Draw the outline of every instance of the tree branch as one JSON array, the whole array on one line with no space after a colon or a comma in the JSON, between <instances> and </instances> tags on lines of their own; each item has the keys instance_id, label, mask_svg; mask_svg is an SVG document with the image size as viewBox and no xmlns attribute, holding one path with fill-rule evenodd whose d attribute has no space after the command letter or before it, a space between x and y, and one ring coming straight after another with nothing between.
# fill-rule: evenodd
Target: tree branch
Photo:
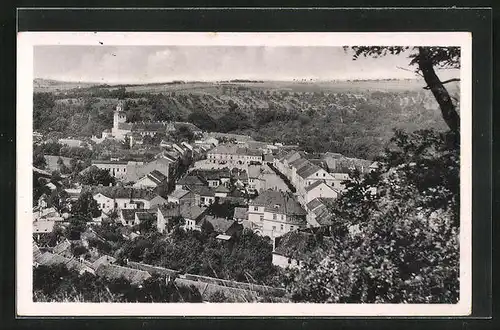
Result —
<instances>
[{"instance_id":1,"label":"tree branch","mask_svg":"<svg viewBox=\"0 0 500 330\"><path fill-rule=\"evenodd\" d=\"M440 83L443 84L443 85L450 82L461 81L459 78L452 78L454 79L450 79L442 82ZM425 86L425 87L422 88L428 90L431 88L429 86Z\"/></svg>"},{"instance_id":2,"label":"tree branch","mask_svg":"<svg viewBox=\"0 0 500 330\"><path fill-rule=\"evenodd\" d=\"M397 66L396 67L396 68L406 71L414 73L422 77L424 76L417 71L411 70L401 67Z\"/></svg>"}]
</instances>

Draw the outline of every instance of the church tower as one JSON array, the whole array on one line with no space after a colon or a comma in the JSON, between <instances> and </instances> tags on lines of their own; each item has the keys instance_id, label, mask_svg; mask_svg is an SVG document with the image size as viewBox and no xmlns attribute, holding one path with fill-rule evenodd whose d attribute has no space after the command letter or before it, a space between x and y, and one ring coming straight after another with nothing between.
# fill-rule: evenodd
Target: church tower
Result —
<instances>
[{"instance_id":1,"label":"church tower","mask_svg":"<svg viewBox=\"0 0 500 330\"><path fill-rule=\"evenodd\" d=\"M119 128L119 123L125 123L126 121L126 115L124 111L124 102L120 100L117 105L114 113L113 128L116 130L120 129Z\"/></svg>"}]
</instances>

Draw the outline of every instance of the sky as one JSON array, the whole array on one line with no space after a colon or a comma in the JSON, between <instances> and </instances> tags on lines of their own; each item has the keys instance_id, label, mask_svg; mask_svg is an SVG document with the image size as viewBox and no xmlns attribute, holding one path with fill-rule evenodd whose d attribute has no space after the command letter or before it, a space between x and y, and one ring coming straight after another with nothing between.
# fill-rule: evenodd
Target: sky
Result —
<instances>
[{"instance_id":1,"label":"sky","mask_svg":"<svg viewBox=\"0 0 500 330\"><path fill-rule=\"evenodd\" d=\"M51 45L51 46L34 46L34 77L56 80L107 83L143 83L166 82L174 80L186 80L211 81L237 79L276 80L311 79L315 80L378 79L410 79L419 78L413 71L415 67L409 67L408 53L377 58L363 58L353 61L351 50L346 51L341 47L267 46L93 46L71 46ZM458 76L458 72L451 70L439 72L442 80Z\"/></svg>"}]
</instances>

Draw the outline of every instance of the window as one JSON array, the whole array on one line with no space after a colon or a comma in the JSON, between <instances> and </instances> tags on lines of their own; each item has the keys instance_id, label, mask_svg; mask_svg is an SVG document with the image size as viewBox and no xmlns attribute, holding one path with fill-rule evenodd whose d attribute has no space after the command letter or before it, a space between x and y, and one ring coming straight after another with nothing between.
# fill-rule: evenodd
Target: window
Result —
<instances>
[{"instance_id":1,"label":"window","mask_svg":"<svg viewBox=\"0 0 500 330\"><path fill-rule=\"evenodd\" d=\"M127 203L124 203L124 208L128 207L127 206Z\"/></svg>"},{"instance_id":2,"label":"window","mask_svg":"<svg viewBox=\"0 0 500 330\"><path fill-rule=\"evenodd\" d=\"M316 176L319 176L319 173L316 173Z\"/></svg>"},{"instance_id":3,"label":"window","mask_svg":"<svg viewBox=\"0 0 500 330\"><path fill-rule=\"evenodd\" d=\"M292 224L290 227L290 230L294 230L294 226Z\"/></svg>"},{"instance_id":4,"label":"window","mask_svg":"<svg viewBox=\"0 0 500 330\"><path fill-rule=\"evenodd\" d=\"M256 205L254 208L254 211L258 211L258 207Z\"/></svg>"},{"instance_id":5,"label":"window","mask_svg":"<svg viewBox=\"0 0 500 330\"><path fill-rule=\"evenodd\" d=\"M323 173L323 177L327 176L325 175L327 174Z\"/></svg>"},{"instance_id":6,"label":"window","mask_svg":"<svg viewBox=\"0 0 500 330\"><path fill-rule=\"evenodd\" d=\"M280 228L283 232L284 228L284 226L285 225L281 224Z\"/></svg>"},{"instance_id":7,"label":"window","mask_svg":"<svg viewBox=\"0 0 500 330\"><path fill-rule=\"evenodd\" d=\"M277 215L275 214L273 214L273 219L276 220L277 219Z\"/></svg>"},{"instance_id":8,"label":"window","mask_svg":"<svg viewBox=\"0 0 500 330\"><path fill-rule=\"evenodd\" d=\"M288 258L288 264L291 264L291 258Z\"/></svg>"},{"instance_id":9,"label":"window","mask_svg":"<svg viewBox=\"0 0 500 330\"><path fill-rule=\"evenodd\" d=\"M272 230L275 231L276 230L276 226L272 226Z\"/></svg>"},{"instance_id":10,"label":"window","mask_svg":"<svg viewBox=\"0 0 500 330\"><path fill-rule=\"evenodd\" d=\"M264 216L261 215L260 217L260 221L263 221L264 217Z\"/></svg>"}]
</instances>

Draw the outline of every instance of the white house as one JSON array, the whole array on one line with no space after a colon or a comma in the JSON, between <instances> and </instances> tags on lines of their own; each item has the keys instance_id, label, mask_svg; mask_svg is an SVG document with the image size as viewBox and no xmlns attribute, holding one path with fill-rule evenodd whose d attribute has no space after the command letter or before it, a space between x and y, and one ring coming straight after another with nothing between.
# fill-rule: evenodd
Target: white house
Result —
<instances>
[{"instance_id":1,"label":"white house","mask_svg":"<svg viewBox=\"0 0 500 330\"><path fill-rule=\"evenodd\" d=\"M313 183L305 188L306 192L304 199L304 205L315 199L323 197L326 198L330 198L334 199L338 197L339 191L326 184L326 181L318 180Z\"/></svg>"},{"instance_id":2,"label":"white house","mask_svg":"<svg viewBox=\"0 0 500 330\"><path fill-rule=\"evenodd\" d=\"M133 185L134 188L149 188L153 189L162 186L166 185L168 177L159 171L157 170L153 170L153 171L149 173L141 178L135 183Z\"/></svg>"},{"instance_id":3,"label":"white house","mask_svg":"<svg viewBox=\"0 0 500 330\"><path fill-rule=\"evenodd\" d=\"M157 230L162 233L168 230L168 225L172 218L177 217L181 217L185 220L182 228L186 230L201 230L200 222L202 219L206 209L191 203L183 203L179 204L168 204L157 207Z\"/></svg>"},{"instance_id":4,"label":"white house","mask_svg":"<svg viewBox=\"0 0 500 330\"><path fill-rule=\"evenodd\" d=\"M296 200L292 194L279 191L269 190L264 190L257 198L250 202L248 209L248 220L252 225L254 231L262 235L267 236L272 238L280 236L286 233L301 228L307 227L306 216L306 212Z\"/></svg>"},{"instance_id":5,"label":"white house","mask_svg":"<svg viewBox=\"0 0 500 330\"><path fill-rule=\"evenodd\" d=\"M123 209L147 209L163 204L168 203L166 199L158 195L150 190L138 189L127 187L93 187L92 192L93 198L97 201L99 209L108 214L114 210Z\"/></svg>"}]
</instances>

